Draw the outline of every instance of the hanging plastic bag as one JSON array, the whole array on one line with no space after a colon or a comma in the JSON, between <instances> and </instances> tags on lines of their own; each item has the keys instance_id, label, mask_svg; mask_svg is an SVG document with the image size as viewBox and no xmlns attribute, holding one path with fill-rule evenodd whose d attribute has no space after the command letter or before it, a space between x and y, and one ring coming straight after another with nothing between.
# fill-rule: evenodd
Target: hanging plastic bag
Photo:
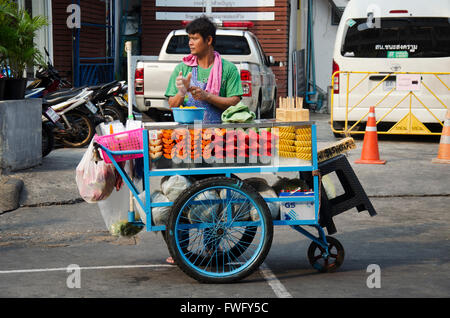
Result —
<instances>
[{"instance_id":1,"label":"hanging plastic bag","mask_svg":"<svg viewBox=\"0 0 450 318\"><path fill-rule=\"evenodd\" d=\"M115 175L115 170L113 165L105 163L102 159L98 151L94 148L92 140L76 169L76 182L81 197L88 203L94 203L106 199L112 192L114 188L116 180Z\"/></svg>"},{"instance_id":2,"label":"hanging plastic bag","mask_svg":"<svg viewBox=\"0 0 450 318\"><path fill-rule=\"evenodd\" d=\"M128 222L128 214L130 207L130 191L127 186L123 186L118 190L114 190L108 198L102 201L98 202L98 206L107 229L112 235L128 237L135 235L143 229L140 227ZM125 164L124 170L128 175L130 172L130 168L127 160L127 164ZM142 186L138 183L134 183L138 191L141 191ZM135 213L135 221L139 221L138 213Z\"/></svg>"}]
</instances>

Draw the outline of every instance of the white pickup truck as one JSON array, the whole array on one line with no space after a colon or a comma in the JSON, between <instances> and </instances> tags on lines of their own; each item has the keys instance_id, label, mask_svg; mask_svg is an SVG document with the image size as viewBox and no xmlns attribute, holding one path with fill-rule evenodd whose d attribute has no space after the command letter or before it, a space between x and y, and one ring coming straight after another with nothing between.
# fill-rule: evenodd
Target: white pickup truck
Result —
<instances>
[{"instance_id":1,"label":"white pickup truck","mask_svg":"<svg viewBox=\"0 0 450 318\"><path fill-rule=\"evenodd\" d=\"M240 73L244 94L241 102L247 106L260 118L273 118L277 94L277 88L274 74L270 67L277 64L271 56L267 57L255 35L249 31L245 30L217 29L215 50L219 52L223 58L235 64ZM161 49L158 60L142 61L137 60L135 75L135 95L137 108L144 113L165 112L170 111L168 100L164 95L171 75L176 65L180 63L183 57L189 54L188 36L185 29L170 31Z\"/></svg>"}]
</instances>

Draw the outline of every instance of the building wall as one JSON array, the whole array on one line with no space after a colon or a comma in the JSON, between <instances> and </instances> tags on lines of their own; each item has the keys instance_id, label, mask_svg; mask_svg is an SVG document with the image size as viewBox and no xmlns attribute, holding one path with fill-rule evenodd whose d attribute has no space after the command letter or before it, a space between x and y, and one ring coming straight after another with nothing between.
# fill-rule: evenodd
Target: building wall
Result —
<instances>
[{"instance_id":1,"label":"building wall","mask_svg":"<svg viewBox=\"0 0 450 318\"><path fill-rule=\"evenodd\" d=\"M72 4L72 0L53 0L52 3L53 27L53 62L55 67L59 72L61 77L71 82L72 78L72 31L67 26L66 22L68 15L66 11L68 5Z\"/></svg>"},{"instance_id":2,"label":"building wall","mask_svg":"<svg viewBox=\"0 0 450 318\"><path fill-rule=\"evenodd\" d=\"M54 64L61 76L71 82L73 82L73 38L75 30L69 29L67 25L67 18L70 14L66 12L68 6L74 2L71 0L52 0L53 22ZM106 32L104 28L100 28L82 25L80 32L80 57L102 57L106 56ZM81 23L105 24L105 2L98 0L80 0L81 14Z\"/></svg>"},{"instance_id":3,"label":"building wall","mask_svg":"<svg viewBox=\"0 0 450 318\"><path fill-rule=\"evenodd\" d=\"M338 26L336 25L331 25L331 6L328 0L320 0L318 1L314 1L313 11L313 15L315 54L316 82L317 86L326 92L328 86L331 86L332 65L334 45Z\"/></svg>"},{"instance_id":4,"label":"building wall","mask_svg":"<svg viewBox=\"0 0 450 318\"><path fill-rule=\"evenodd\" d=\"M272 55L276 61L283 62L284 66L280 67L276 66L272 67L277 79L278 92L278 96L286 96L288 88L287 81L288 43L289 23L289 0L275 0L275 7L256 7L234 8L213 8L213 12L275 12L275 21L252 21L255 25L250 29L258 38L267 56ZM174 21L156 20L156 11L173 12L202 12L202 8L188 8L156 7L156 0L142 0L142 40L141 44L142 50L142 55L158 55L161 47L167 35L171 30L182 28L181 21Z\"/></svg>"},{"instance_id":5,"label":"building wall","mask_svg":"<svg viewBox=\"0 0 450 318\"><path fill-rule=\"evenodd\" d=\"M250 11L255 12L275 12L275 21L253 21L255 25L250 29L259 39L267 56L272 55L276 61L283 62L283 67L276 66L272 68L276 76L279 96L286 96L288 89L287 78L288 66L289 17L290 13L289 6L289 0L275 0L275 7L217 8L213 8L213 12L225 12L229 11L238 12ZM66 21L69 14L66 10L68 5L72 4L73 0L52 0L53 19L54 65L63 78L73 82L73 43L72 39L73 31L67 27ZM156 20L156 11L182 12L187 10L186 8L156 7L156 0L141 0L142 27L141 50L141 55L158 55L163 42L170 30L182 28L181 21L172 21ZM82 26L81 32L80 57L106 56L106 41L104 29ZM105 2L98 0L81 0L81 17L82 23L105 23ZM201 12L202 8L188 8L189 12Z\"/></svg>"}]
</instances>

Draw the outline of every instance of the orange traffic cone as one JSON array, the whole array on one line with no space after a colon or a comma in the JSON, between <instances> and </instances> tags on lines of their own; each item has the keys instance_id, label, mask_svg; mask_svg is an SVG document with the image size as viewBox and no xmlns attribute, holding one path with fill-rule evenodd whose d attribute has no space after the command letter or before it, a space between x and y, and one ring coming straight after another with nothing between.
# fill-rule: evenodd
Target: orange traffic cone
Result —
<instances>
[{"instance_id":1,"label":"orange traffic cone","mask_svg":"<svg viewBox=\"0 0 450 318\"><path fill-rule=\"evenodd\" d=\"M446 116L442 133L440 141L440 146L439 146L437 158L433 158L432 163L445 163L449 164L450 162L450 110L448 110Z\"/></svg>"},{"instance_id":2,"label":"orange traffic cone","mask_svg":"<svg viewBox=\"0 0 450 318\"><path fill-rule=\"evenodd\" d=\"M371 106L370 109L367 122L366 127L363 144L361 159L354 162L360 164L385 164L386 160L380 160L379 155L378 146L377 131L375 115L375 111L373 106Z\"/></svg>"}]
</instances>

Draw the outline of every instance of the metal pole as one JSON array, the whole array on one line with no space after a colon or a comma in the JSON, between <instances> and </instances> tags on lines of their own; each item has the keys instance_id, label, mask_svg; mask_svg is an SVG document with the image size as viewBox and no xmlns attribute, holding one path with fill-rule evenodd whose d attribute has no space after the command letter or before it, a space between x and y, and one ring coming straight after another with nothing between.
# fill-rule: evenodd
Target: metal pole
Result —
<instances>
[{"instance_id":1,"label":"metal pole","mask_svg":"<svg viewBox=\"0 0 450 318\"><path fill-rule=\"evenodd\" d=\"M132 71L131 69L132 63L131 59L132 55L132 42L128 40L125 44L125 51L127 52L127 56L128 84L128 119L133 120L132 105L133 98L131 86L132 78Z\"/></svg>"}]
</instances>

